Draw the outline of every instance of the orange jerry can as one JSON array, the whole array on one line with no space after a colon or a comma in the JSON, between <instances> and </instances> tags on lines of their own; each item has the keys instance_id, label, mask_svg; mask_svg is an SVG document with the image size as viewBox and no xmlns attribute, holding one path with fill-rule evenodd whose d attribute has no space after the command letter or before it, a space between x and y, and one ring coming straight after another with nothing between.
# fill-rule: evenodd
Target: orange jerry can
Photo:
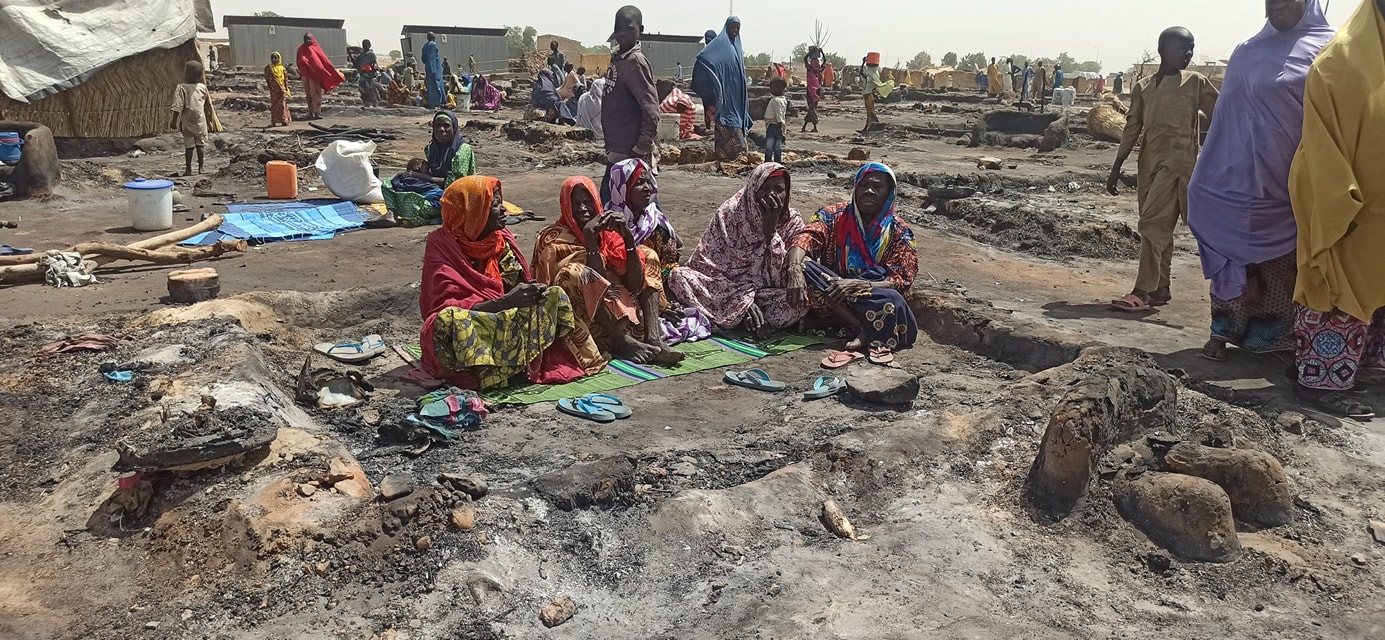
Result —
<instances>
[{"instance_id":1,"label":"orange jerry can","mask_svg":"<svg viewBox=\"0 0 1385 640\"><path fill-rule=\"evenodd\" d=\"M270 161L266 165L267 196L272 199L297 199L298 195L297 166L293 163L282 161Z\"/></svg>"}]
</instances>

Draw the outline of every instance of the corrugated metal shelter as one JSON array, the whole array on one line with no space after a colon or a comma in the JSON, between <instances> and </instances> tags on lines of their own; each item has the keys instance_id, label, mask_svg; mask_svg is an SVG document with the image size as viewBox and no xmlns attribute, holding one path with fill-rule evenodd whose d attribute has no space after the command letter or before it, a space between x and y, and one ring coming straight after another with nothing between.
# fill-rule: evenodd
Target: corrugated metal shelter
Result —
<instances>
[{"instance_id":1,"label":"corrugated metal shelter","mask_svg":"<svg viewBox=\"0 0 1385 640\"><path fill-rule=\"evenodd\" d=\"M282 17L236 16L223 16L223 26L227 29L231 45L231 57L221 64L237 67L262 67L267 64L271 53L277 51L283 54L286 64L293 64L298 48L302 43L304 34L311 33L336 67L348 67L347 47L348 43L343 20Z\"/></svg>"},{"instance_id":2,"label":"corrugated metal shelter","mask_svg":"<svg viewBox=\"0 0 1385 640\"><path fill-rule=\"evenodd\" d=\"M676 76L678 62L683 63L685 79L691 77L693 66L697 56L704 47L703 36L682 36L655 34L644 34L641 38L643 53L649 61L656 77L665 78L672 78Z\"/></svg>"},{"instance_id":3,"label":"corrugated metal shelter","mask_svg":"<svg viewBox=\"0 0 1385 640\"><path fill-rule=\"evenodd\" d=\"M468 57L475 56L477 73L503 73L509 71L509 53L505 29L404 25L401 35L401 52L414 54L419 68L422 72L422 49L426 41L426 33L434 32L441 57L448 59L455 73L466 72Z\"/></svg>"}]
</instances>

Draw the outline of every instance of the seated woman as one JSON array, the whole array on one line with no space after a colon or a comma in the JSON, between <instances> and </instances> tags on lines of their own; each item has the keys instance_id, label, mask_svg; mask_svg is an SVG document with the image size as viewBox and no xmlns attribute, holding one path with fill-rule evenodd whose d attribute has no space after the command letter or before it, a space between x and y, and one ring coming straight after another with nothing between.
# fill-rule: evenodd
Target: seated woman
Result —
<instances>
[{"instance_id":1,"label":"seated woman","mask_svg":"<svg viewBox=\"0 0 1385 640\"><path fill-rule=\"evenodd\" d=\"M891 361L893 352L911 347L917 339L917 323L903 295L912 285L918 269L917 249L911 229L895 216L894 205L897 183L891 169L880 163L871 163L862 167L856 175L852 201L819 210L794 242L790 254L790 290L796 293L807 287L811 294L810 305L815 310L829 312L857 334L847 345L847 351L869 350L873 362Z\"/></svg>"},{"instance_id":2,"label":"seated woman","mask_svg":"<svg viewBox=\"0 0 1385 640\"><path fill-rule=\"evenodd\" d=\"M561 216L558 223L545 228L538 235L534 251L535 280L563 288L572 302L579 329L569 335L588 334L603 353L638 363L676 365L684 355L668 348L651 328L659 326L661 275L657 253L647 247L637 245L620 213L601 213L598 193L593 182L587 177L571 177L564 183L560 196ZM599 362L604 365L606 357L599 353L576 353L584 364Z\"/></svg>"},{"instance_id":3,"label":"seated woman","mask_svg":"<svg viewBox=\"0 0 1385 640\"><path fill-rule=\"evenodd\" d=\"M494 111L499 109L504 97L501 91L489 83L484 76L477 74L472 91L472 106L473 110Z\"/></svg>"},{"instance_id":4,"label":"seated woman","mask_svg":"<svg viewBox=\"0 0 1385 640\"><path fill-rule=\"evenodd\" d=\"M704 312L722 329L741 327L752 331L763 332L793 326L808 312L803 290L790 292L789 247L805 226L798 212L789 206L790 178L786 167L775 163L765 163L753 170L745 187L721 206L686 266L672 269L666 281L671 296ZM802 285L801 269L797 281Z\"/></svg>"},{"instance_id":5,"label":"seated woman","mask_svg":"<svg viewBox=\"0 0 1385 640\"><path fill-rule=\"evenodd\" d=\"M611 199L605 210L622 214L636 243L653 249L659 256L662 272L665 277L680 262L682 243L665 214L659 208L657 202L657 183L649 166L642 160L637 158L621 161L611 166L608 177L611 189Z\"/></svg>"},{"instance_id":6,"label":"seated woman","mask_svg":"<svg viewBox=\"0 0 1385 640\"><path fill-rule=\"evenodd\" d=\"M501 184L497 178L476 176L460 179L448 187L442 199L443 226L427 236L419 309L424 320L421 336L425 372L465 389L483 390L507 386L512 378L521 374L536 384L561 384L601 370L605 363L581 363L574 354L595 352L589 335L572 347L577 326L570 300L562 289L530 281L528 268L512 234L504 228Z\"/></svg>"},{"instance_id":7,"label":"seated woman","mask_svg":"<svg viewBox=\"0 0 1385 640\"><path fill-rule=\"evenodd\" d=\"M403 226L419 226L440 223L440 209L426 197L433 188L444 189L458 180L476 174L476 164L473 150L460 133L457 116L448 111L438 111L432 119L432 139L424 150L427 161L427 172L410 170L401 175L411 180L401 180L399 175L382 185L382 192L387 208Z\"/></svg>"}]
</instances>

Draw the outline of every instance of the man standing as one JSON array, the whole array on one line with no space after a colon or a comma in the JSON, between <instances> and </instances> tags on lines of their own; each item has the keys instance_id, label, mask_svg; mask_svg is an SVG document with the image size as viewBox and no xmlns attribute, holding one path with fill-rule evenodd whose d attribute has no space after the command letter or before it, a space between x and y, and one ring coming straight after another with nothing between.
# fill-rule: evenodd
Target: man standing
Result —
<instances>
[{"instance_id":1,"label":"man standing","mask_svg":"<svg viewBox=\"0 0 1385 640\"><path fill-rule=\"evenodd\" d=\"M616 12L613 35L609 38L617 43L618 48L611 58L611 65L607 72L605 94L602 103L602 121L608 165L632 158L641 158L657 175L657 159L655 155L655 146L659 116L659 103L651 65L643 54L640 39L644 31L641 11L636 7L627 5ZM610 196L609 172L602 182L602 199L607 202Z\"/></svg>"},{"instance_id":2,"label":"man standing","mask_svg":"<svg viewBox=\"0 0 1385 640\"><path fill-rule=\"evenodd\" d=\"M1034 70L1026 60L1022 73L1022 87L1021 91L1022 101L1029 101Z\"/></svg>"},{"instance_id":3,"label":"man standing","mask_svg":"<svg viewBox=\"0 0 1385 640\"><path fill-rule=\"evenodd\" d=\"M1061 65L1055 65L1054 78L1054 89L1064 88L1065 78Z\"/></svg>"},{"instance_id":4,"label":"man standing","mask_svg":"<svg viewBox=\"0 0 1385 640\"><path fill-rule=\"evenodd\" d=\"M676 83L682 84L684 75L682 62L681 61L677 63L676 74Z\"/></svg>"},{"instance_id":5,"label":"man standing","mask_svg":"<svg viewBox=\"0 0 1385 640\"><path fill-rule=\"evenodd\" d=\"M1048 102L1047 97L1050 92L1048 71L1041 60L1035 73L1035 82L1033 88L1035 92L1034 101L1039 105L1041 113L1044 110Z\"/></svg>"},{"instance_id":6,"label":"man standing","mask_svg":"<svg viewBox=\"0 0 1385 640\"><path fill-rule=\"evenodd\" d=\"M556 41L550 41L550 53L547 59L547 65L551 68L555 68L560 71L564 69L566 64L565 55L559 49L559 43Z\"/></svg>"},{"instance_id":7,"label":"man standing","mask_svg":"<svg viewBox=\"0 0 1385 640\"><path fill-rule=\"evenodd\" d=\"M992 58L987 70L988 82L988 92L991 97L998 97L1004 92L1003 79L1000 66L997 63L996 58Z\"/></svg>"},{"instance_id":8,"label":"man standing","mask_svg":"<svg viewBox=\"0 0 1385 640\"><path fill-rule=\"evenodd\" d=\"M442 71L444 78L449 77L453 75L451 66L448 58L444 57L442 63Z\"/></svg>"},{"instance_id":9,"label":"man standing","mask_svg":"<svg viewBox=\"0 0 1385 640\"><path fill-rule=\"evenodd\" d=\"M1112 302L1112 309L1129 312L1141 312L1171 302L1171 266L1174 231L1180 218L1186 219L1188 185L1196 162L1200 137L1200 111L1211 117L1219 92L1204 75L1186 70L1192 60L1195 43L1193 35L1186 28L1174 27L1164 31L1159 37L1160 70L1155 76L1141 80L1133 89L1127 124L1107 185L1108 192L1117 196L1122 165L1139 142L1141 149L1138 161L1139 232L1141 239L1139 272L1131 294Z\"/></svg>"},{"instance_id":10,"label":"man standing","mask_svg":"<svg viewBox=\"0 0 1385 640\"><path fill-rule=\"evenodd\" d=\"M1114 85L1114 93L1118 96L1123 93L1123 72L1118 72L1115 74Z\"/></svg>"},{"instance_id":11,"label":"man standing","mask_svg":"<svg viewBox=\"0 0 1385 640\"><path fill-rule=\"evenodd\" d=\"M475 59L474 54L469 54L468 59L468 73L474 76L476 73L476 63Z\"/></svg>"},{"instance_id":12,"label":"man standing","mask_svg":"<svg viewBox=\"0 0 1385 640\"><path fill-rule=\"evenodd\" d=\"M379 99L379 86L377 77L377 59L370 40L362 40L362 51L355 57L354 66L358 74L358 87L360 91L363 107L374 107L378 105Z\"/></svg>"},{"instance_id":13,"label":"man standing","mask_svg":"<svg viewBox=\"0 0 1385 640\"><path fill-rule=\"evenodd\" d=\"M424 66L427 103L427 108L438 109L443 105L445 100L445 88L441 58L434 33L430 32L426 36L427 42L423 45L421 55Z\"/></svg>"}]
</instances>

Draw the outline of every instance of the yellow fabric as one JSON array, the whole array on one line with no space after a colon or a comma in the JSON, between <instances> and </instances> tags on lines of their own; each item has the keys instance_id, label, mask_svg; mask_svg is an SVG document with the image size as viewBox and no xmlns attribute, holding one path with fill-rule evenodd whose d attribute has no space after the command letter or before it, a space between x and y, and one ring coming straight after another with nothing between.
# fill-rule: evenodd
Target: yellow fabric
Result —
<instances>
[{"instance_id":1,"label":"yellow fabric","mask_svg":"<svg viewBox=\"0 0 1385 640\"><path fill-rule=\"evenodd\" d=\"M895 90L895 84L893 80L885 82L881 80L880 72L878 67L865 66L865 72L867 93L873 93L881 98L887 98Z\"/></svg>"},{"instance_id":2,"label":"yellow fabric","mask_svg":"<svg viewBox=\"0 0 1385 640\"><path fill-rule=\"evenodd\" d=\"M1375 0L1364 0L1363 5L1322 51L1307 77L1303 137L1290 174L1290 191L1298 227L1299 272L1295 300L1311 309L1327 312L1337 309L1368 323L1376 310L1385 307L1385 177L1380 173L1385 166L1385 38L1385 21Z\"/></svg>"},{"instance_id":3,"label":"yellow fabric","mask_svg":"<svg viewBox=\"0 0 1385 640\"><path fill-rule=\"evenodd\" d=\"M987 70L989 82L989 94L994 95L998 95L1004 92L1003 83L1000 70L997 64L992 63Z\"/></svg>"},{"instance_id":4,"label":"yellow fabric","mask_svg":"<svg viewBox=\"0 0 1385 640\"><path fill-rule=\"evenodd\" d=\"M282 55L278 52L271 53L271 61L270 70L276 80L284 90L285 97L291 97L291 93L287 81L287 75L286 68L282 63Z\"/></svg>"}]
</instances>

